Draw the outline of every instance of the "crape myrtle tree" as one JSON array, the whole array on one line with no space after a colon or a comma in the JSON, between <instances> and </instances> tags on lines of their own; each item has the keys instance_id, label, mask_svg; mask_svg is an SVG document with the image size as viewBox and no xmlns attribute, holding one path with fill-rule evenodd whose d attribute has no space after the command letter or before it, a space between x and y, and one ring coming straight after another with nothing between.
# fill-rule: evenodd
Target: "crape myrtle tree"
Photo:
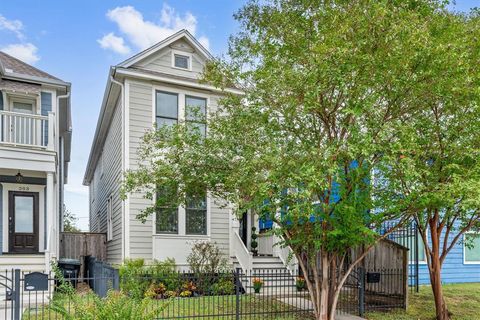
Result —
<instances>
[{"instance_id":1,"label":"crape myrtle tree","mask_svg":"<svg viewBox=\"0 0 480 320\"><path fill-rule=\"evenodd\" d=\"M397 128L396 146L383 155L384 164L377 165L381 182L378 186L389 186L379 194L392 200L396 199L411 206L425 249L427 264L436 307L436 317L440 320L451 319L443 294L441 271L447 256L454 246L462 243L464 234L470 231L478 234L480 223L480 75L480 45L478 37L480 33L480 21L478 12L462 15L442 11L431 23L431 37L426 44L431 48L425 58L429 62L422 67L432 75L429 81L418 86L419 95L414 103L418 106L415 113L404 117L401 127ZM471 246L468 240L464 245Z\"/></svg>"},{"instance_id":2,"label":"crape myrtle tree","mask_svg":"<svg viewBox=\"0 0 480 320\"><path fill-rule=\"evenodd\" d=\"M138 169L126 173L123 191L125 196L132 192L141 192L153 203L138 216L141 220L154 213L162 221L161 209L182 205L207 191L212 199L221 199L239 215L248 210L277 223L274 231L284 239L280 245L290 247L307 277L306 282L317 320L334 319L340 291L348 276L375 243L392 231L395 226L381 235L376 232L385 220L394 220L401 224L414 212L411 204L396 196L391 201L383 183L378 193L371 177L372 170L380 163L385 167L387 161L398 162L390 154L399 154L402 149L398 139L398 130L403 130L405 116L416 112L420 91L436 75L426 72L427 56L431 44L430 22L443 12L439 3L427 0L397 1L388 0L354 1L285 0L281 1L249 1L235 16L240 25L240 31L230 39L229 58L212 61L206 67L203 80L223 90L218 108L211 106L207 120L208 131L205 137L189 121L147 132L139 152L141 160ZM242 89L243 94L231 94L228 88ZM376 209L381 198L383 205Z\"/></svg>"}]
</instances>

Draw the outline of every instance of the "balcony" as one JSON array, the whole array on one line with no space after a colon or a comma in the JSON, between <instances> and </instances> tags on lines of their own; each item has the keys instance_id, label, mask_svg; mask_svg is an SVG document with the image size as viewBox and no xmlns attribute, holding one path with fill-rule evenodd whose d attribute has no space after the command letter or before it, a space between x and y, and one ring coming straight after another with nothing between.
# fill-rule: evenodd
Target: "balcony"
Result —
<instances>
[{"instance_id":1,"label":"balcony","mask_svg":"<svg viewBox=\"0 0 480 320\"><path fill-rule=\"evenodd\" d=\"M0 111L0 145L16 146L54 151L54 132L55 116L53 112L49 112L48 116L6 111Z\"/></svg>"}]
</instances>

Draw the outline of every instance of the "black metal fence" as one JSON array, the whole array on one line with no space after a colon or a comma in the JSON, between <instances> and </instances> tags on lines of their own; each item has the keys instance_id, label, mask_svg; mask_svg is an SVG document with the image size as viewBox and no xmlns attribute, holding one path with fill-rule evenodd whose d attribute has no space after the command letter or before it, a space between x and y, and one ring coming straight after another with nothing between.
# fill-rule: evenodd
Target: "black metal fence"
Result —
<instances>
[{"instance_id":1,"label":"black metal fence","mask_svg":"<svg viewBox=\"0 0 480 320\"><path fill-rule=\"evenodd\" d=\"M13 270L4 272L0 278L6 281L5 291L6 297L3 307L4 319L14 320L25 319L65 319L79 311L103 312L105 304L121 310L130 308L142 314L141 318L160 319L305 319L313 318L313 304L302 278L283 269L256 269L250 272L237 271L212 274L195 274L184 272L155 273L147 272L119 275L118 271L107 265L93 260L86 277L65 279L75 285L75 294L70 294L52 274L30 273ZM357 267L348 278L340 294L338 308L340 314L364 315L364 311L405 307L405 293L398 292L396 282L405 281L402 270L366 270Z\"/></svg>"},{"instance_id":2,"label":"black metal fence","mask_svg":"<svg viewBox=\"0 0 480 320\"><path fill-rule=\"evenodd\" d=\"M388 236L389 239L409 249L408 254L408 284L412 292L419 292L419 267L420 253L423 252L423 244L420 239L416 223L412 220L397 229ZM380 233L383 234L388 230L389 230L397 224L396 220L384 223L384 224Z\"/></svg>"}]
</instances>

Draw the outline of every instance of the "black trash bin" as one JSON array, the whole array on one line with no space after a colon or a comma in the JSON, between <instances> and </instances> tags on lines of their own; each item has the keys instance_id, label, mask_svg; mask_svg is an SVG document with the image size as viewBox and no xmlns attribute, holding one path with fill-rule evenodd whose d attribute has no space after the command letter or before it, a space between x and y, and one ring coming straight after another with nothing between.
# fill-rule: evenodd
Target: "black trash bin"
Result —
<instances>
[{"instance_id":1,"label":"black trash bin","mask_svg":"<svg viewBox=\"0 0 480 320\"><path fill-rule=\"evenodd\" d=\"M77 283L81 264L80 260L74 259L69 259L63 258L58 261L58 266L62 272L64 278L71 283L74 288L76 288Z\"/></svg>"}]
</instances>

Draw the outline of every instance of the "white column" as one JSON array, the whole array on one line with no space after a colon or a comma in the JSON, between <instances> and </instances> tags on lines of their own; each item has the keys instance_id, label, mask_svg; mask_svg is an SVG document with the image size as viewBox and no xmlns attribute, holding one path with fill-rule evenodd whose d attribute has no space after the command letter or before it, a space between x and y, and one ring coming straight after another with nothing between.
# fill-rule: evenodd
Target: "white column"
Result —
<instances>
[{"instance_id":1,"label":"white column","mask_svg":"<svg viewBox=\"0 0 480 320\"><path fill-rule=\"evenodd\" d=\"M57 220L55 212L54 182L54 172L47 172L46 199L46 214L47 218L45 222L47 227L47 239L48 249L52 258L57 256L57 244L58 240L57 233Z\"/></svg>"},{"instance_id":2,"label":"white column","mask_svg":"<svg viewBox=\"0 0 480 320\"><path fill-rule=\"evenodd\" d=\"M55 115L53 112L49 112L48 115L48 138L47 149L53 151L55 146Z\"/></svg>"}]
</instances>

